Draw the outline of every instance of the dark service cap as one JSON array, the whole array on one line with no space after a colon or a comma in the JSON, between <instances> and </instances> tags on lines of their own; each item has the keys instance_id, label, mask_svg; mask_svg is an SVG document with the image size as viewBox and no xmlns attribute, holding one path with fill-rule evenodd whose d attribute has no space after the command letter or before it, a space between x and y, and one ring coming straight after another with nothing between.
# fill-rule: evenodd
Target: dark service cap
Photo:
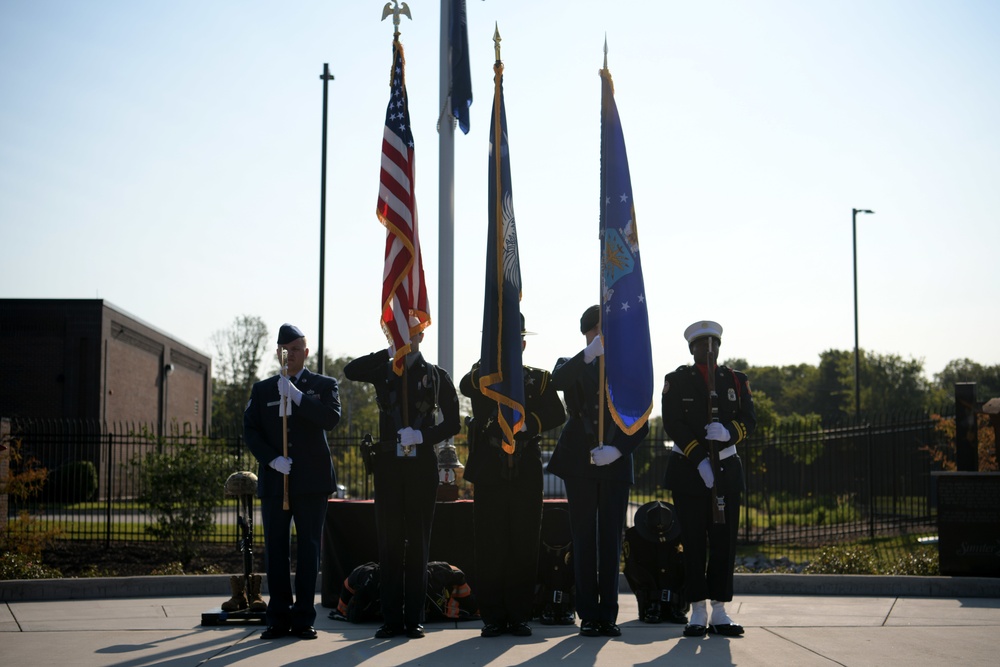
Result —
<instances>
[{"instance_id":1,"label":"dark service cap","mask_svg":"<svg viewBox=\"0 0 1000 667\"><path fill-rule=\"evenodd\" d=\"M286 323L286 324L281 325L278 335L277 344L284 345L300 338L304 338L304 335L300 329L294 325Z\"/></svg>"}]
</instances>

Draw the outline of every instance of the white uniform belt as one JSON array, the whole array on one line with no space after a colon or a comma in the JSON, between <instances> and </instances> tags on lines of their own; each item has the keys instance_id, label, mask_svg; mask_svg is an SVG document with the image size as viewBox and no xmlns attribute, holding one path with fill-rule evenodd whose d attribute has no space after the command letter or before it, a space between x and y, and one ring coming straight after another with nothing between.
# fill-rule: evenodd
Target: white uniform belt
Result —
<instances>
[{"instance_id":1,"label":"white uniform belt","mask_svg":"<svg viewBox=\"0 0 1000 667\"><path fill-rule=\"evenodd\" d=\"M717 452L719 460L723 460L734 456L737 452L736 445L731 445ZM683 452L677 447L675 445L671 450L675 455L684 456Z\"/></svg>"}]
</instances>

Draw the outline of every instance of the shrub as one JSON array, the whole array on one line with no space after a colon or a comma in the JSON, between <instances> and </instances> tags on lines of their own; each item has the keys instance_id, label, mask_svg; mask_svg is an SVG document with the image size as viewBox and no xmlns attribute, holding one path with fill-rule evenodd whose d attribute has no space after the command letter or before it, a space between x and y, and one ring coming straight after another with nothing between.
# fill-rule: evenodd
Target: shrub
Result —
<instances>
[{"instance_id":1,"label":"shrub","mask_svg":"<svg viewBox=\"0 0 1000 667\"><path fill-rule=\"evenodd\" d=\"M230 468L221 457L212 453L205 441L168 447L132 463L140 467L141 489L138 499L146 505L146 510L157 522L146 530L157 538L171 543L178 557L186 564L198 554L198 545L214 528L214 509L224 501L224 484Z\"/></svg>"},{"instance_id":2,"label":"shrub","mask_svg":"<svg viewBox=\"0 0 1000 667\"><path fill-rule=\"evenodd\" d=\"M861 546L834 546L821 549L817 557L805 567L804 572L808 574L877 574L879 568L877 554L872 548Z\"/></svg>"},{"instance_id":3,"label":"shrub","mask_svg":"<svg viewBox=\"0 0 1000 667\"><path fill-rule=\"evenodd\" d=\"M93 500L97 496L98 484L97 469L91 461L71 461L49 472L48 480L45 486L45 496L49 501L64 503L75 503Z\"/></svg>"},{"instance_id":4,"label":"shrub","mask_svg":"<svg viewBox=\"0 0 1000 667\"><path fill-rule=\"evenodd\" d=\"M0 580L61 578L62 574L59 570L43 565L39 554L25 554L14 552L3 552L0 556Z\"/></svg>"}]
</instances>

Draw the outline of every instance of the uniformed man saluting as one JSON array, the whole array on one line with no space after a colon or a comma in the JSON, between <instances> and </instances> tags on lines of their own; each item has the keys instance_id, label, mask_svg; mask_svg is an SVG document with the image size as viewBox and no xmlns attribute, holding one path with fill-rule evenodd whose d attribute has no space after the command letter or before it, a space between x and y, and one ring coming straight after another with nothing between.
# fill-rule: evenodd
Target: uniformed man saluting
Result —
<instances>
[{"instance_id":1,"label":"uniformed man saluting","mask_svg":"<svg viewBox=\"0 0 1000 667\"><path fill-rule=\"evenodd\" d=\"M690 620L684 631L685 636L699 637L709 633L731 636L741 635L745 630L728 616L724 604L733 599L733 577L739 516L744 484L742 465L736 447L752 435L757 423L748 379L745 374L717 364L718 350L721 343L722 327L714 321L699 321L689 326L684 334L695 362L666 375L662 392L662 414L664 429L674 444L665 475L664 486L671 491L680 524L685 566L685 596L692 606ZM725 505L720 509L725 522L716 522L712 516L719 507L719 497ZM714 386L716 399L712 402L710 389ZM705 602L711 600L710 619Z\"/></svg>"},{"instance_id":2,"label":"uniformed man saluting","mask_svg":"<svg viewBox=\"0 0 1000 667\"><path fill-rule=\"evenodd\" d=\"M517 636L529 636L533 633L527 622L531 619L536 578L543 496L543 471L538 443L542 432L557 427L565 421L564 409L547 371L525 366L523 372L526 417L524 430L516 435L514 454L508 454L501 448L502 434L497 419L497 402L483 395L479 388L479 362L460 381L460 391L472 400L473 420L470 426L470 451L464 474L465 479L474 484L475 553L476 561L476 597L484 624L481 634L485 637L495 637L507 633ZM525 324L521 314L522 352L525 346Z\"/></svg>"},{"instance_id":3,"label":"uniformed man saluting","mask_svg":"<svg viewBox=\"0 0 1000 667\"><path fill-rule=\"evenodd\" d=\"M346 379L372 383L379 409L379 435L374 464L375 511L380 569L380 604L384 623L375 633L376 638L385 639L402 635L412 638L422 638L430 542L438 482L437 458L432 446L458 433L461 428L456 391L449 375L445 370L426 361L419 350L423 332L411 336L411 351L405 356L406 372L398 377L392 369L392 355L385 349L355 359L344 367Z\"/></svg>"}]
</instances>

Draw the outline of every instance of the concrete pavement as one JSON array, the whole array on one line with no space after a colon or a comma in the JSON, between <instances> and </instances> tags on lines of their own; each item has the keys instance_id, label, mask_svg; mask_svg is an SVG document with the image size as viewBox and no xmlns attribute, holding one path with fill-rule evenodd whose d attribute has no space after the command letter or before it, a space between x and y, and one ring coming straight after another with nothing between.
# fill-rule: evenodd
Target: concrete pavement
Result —
<instances>
[{"instance_id":1,"label":"concrete pavement","mask_svg":"<svg viewBox=\"0 0 1000 667\"><path fill-rule=\"evenodd\" d=\"M683 638L681 625L639 623L635 599L623 582L619 620L623 635L618 638L580 638L577 627L534 625L531 638L480 638L480 621L428 623L424 640L377 640L372 637L378 624L355 625L328 619L328 609L317 606L319 640L260 640L261 626L237 622L201 627L201 614L215 608L229 596L224 577L202 576L0 582L0 654L9 665L139 666L210 665L362 665L366 667L434 665L705 665L980 665L997 664L1000 626L1000 580L975 578L788 575L737 575L737 595L728 610L747 630L742 638Z\"/></svg>"}]
</instances>

